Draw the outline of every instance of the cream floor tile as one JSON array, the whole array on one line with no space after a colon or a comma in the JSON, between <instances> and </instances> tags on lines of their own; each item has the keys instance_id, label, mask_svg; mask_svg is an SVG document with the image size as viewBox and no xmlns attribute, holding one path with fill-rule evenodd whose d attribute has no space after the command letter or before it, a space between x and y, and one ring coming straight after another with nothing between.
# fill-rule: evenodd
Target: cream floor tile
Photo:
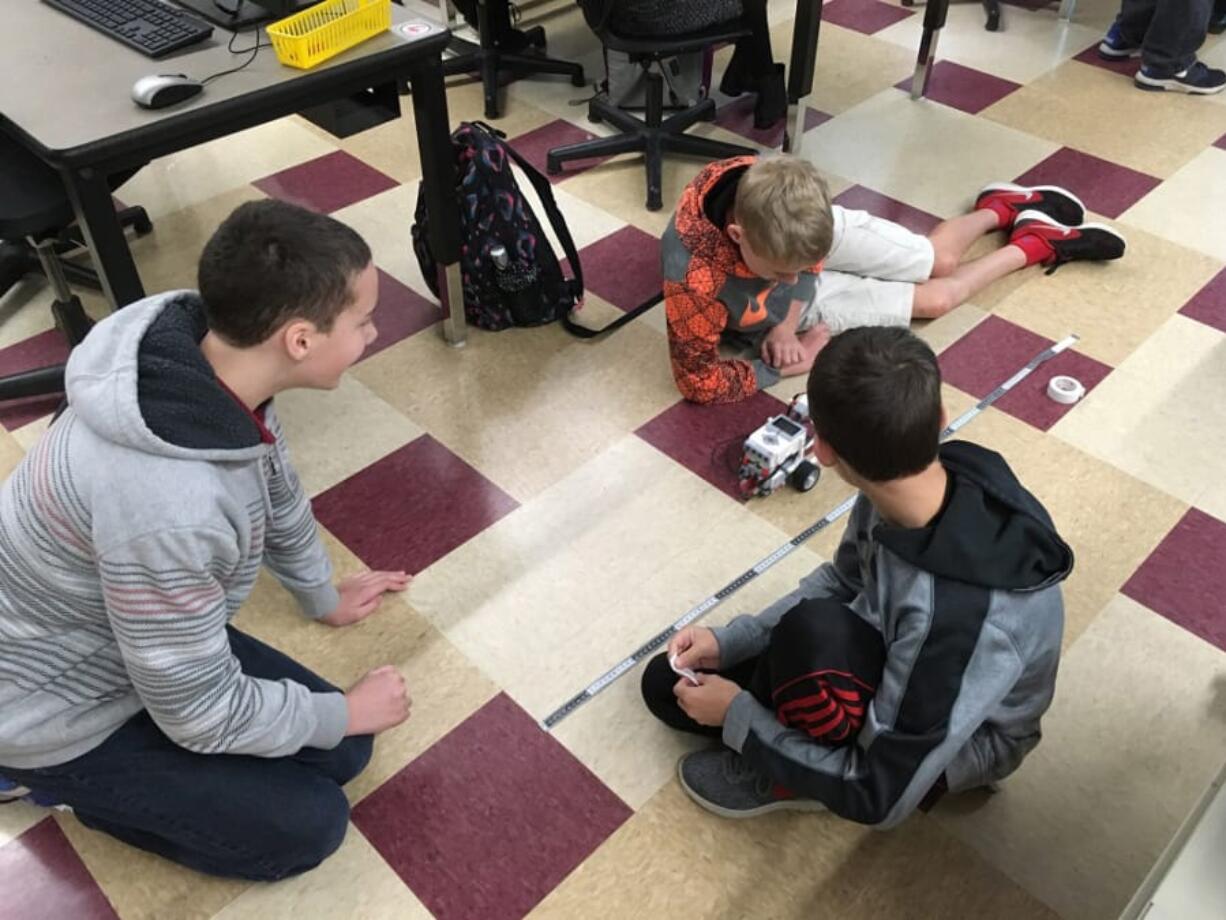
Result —
<instances>
[{"instance_id":1,"label":"cream floor tile","mask_svg":"<svg viewBox=\"0 0 1226 920\"><path fill-rule=\"evenodd\" d=\"M1028 83L1073 57L1101 38L1103 33L1096 27L1058 19L1055 8L1032 12L1011 5L1003 14L1004 26L999 32L989 32L983 29L983 8L972 4L955 4L950 7L946 24L938 40L938 59L951 61L1021 84ZM922 7L918 13L877 33L875 38L897 44L913 53L919 48L923 24Z\"/></svg>"},{"instance_id":2,"label":"cream floor tile","mask_svg":"<svg viewBox=\"0 0 1226 920\"><path fill-rule=\"evenodd\" d=\"M178 289L193 289L197 287L197 274L199 259L205 245L220 224L239 206L250 201L266 199L265 195L253 186L241 185L154 218L152 233L132 241L131 248L146 291L152 293ZM144 199L132 197L129 201L144 204ZM123 194L129 194L126 186Z\"/></svg>"},{"instance_id":3,"label":"cream floor tile","mask_svg":"<svg viewBox=\"0 0 1226 920\"><path fill-rule=\"evenodd\" d=\"M695 159L683 157L666 157L663 162L661 187L663 207L654 213L645 209L646 175L642 158L636 155L619 157L603 163L565 181L564 186L567 192L640 229L659 237L667 227L676 204L686 186L694 179L705 164ZM696 135L711 135L715 130L709 124L693 130ZM730 139L721 131L721 139Z\"/></svg>"},{"instance_id":4,"label":"cream floor tile","mask_svg":"<svg viewBox=\"0 0 1226 920\"><path fill-rule=\"evenodd\" d=\"M334 144L402 183L421 179L420 155L411 96L401 96L402 117L344 139L333 139ZM485 120L483 113L483 97L480 84L471 82L456 83L449 83L447 91L448 117L453 130L463 121ZM509 106L494 126L512 137L539 127L551 119L547 113L533 105Z\"/></svg>"},{"instance_id":5,"label":"cream floor tile","mask_svg":"<svg viewBox=\"0 0 1226 920\"><path fill-rule=\"evenodd\" d=\"M1041 335L1057 340L1074 331L1081 337L1077 350L1112 366L1118 366L1221 269L1221 261L1130 226L1093 216L1093 221L1114 224L1128 239L1127 257L1112 263L1071 265L1048 277L1035 271L1032 283L1027 283L1005 297L993 310L996 314ZM1164 266L1160 273L1153 269L1158 265Z\"/></svg>"},{"instance_id":6,"label":"cream floor tile","mask_svg":"<svg viewBox=\"0 0 1226 920\"><path fill-rule=\"evenodd\" d=\"M25 448L13 435L0 428L0 482L8 477L25 456Z\"/></svg>"},{"instance_id":7,"label":"cream floor tile","mask_svg":"<svg viewBox=\"0 0 1226 920\"><path fill-rule=\"evenodd\" d=\"M1137 90L1129 79L1104 69L1072 60L985 109L981 117L1164 179L1173 174L1226 132L1226 110L1218 106L1201 104L1203 100L1172 93L1147 93ZM1129 130L1123 132L1103 113L1127 111Z\"/></svg>"},{"instance_id":8,"label":"cream floor tile","mask_svg":"<svg viewBox=\"0 0 1226 920\"><path fill-rule=\"evenodd\" d=\"M201 202L265 176L335 151L337 145L329 143L294 119L281 119L156 160L137 173L123 188L121 193L125 202L142 204L155 221L161 216Z\"/></svg>"},{"instance_id":9,"label":"cream floor tile","mask_svg":"<svg viewBox=\"0 0 1226 920\"><path fill-rule=\"evenodd\" d=\"M638 666L556 727L552 734L633 808L638 808L672 778L677 757L706 741L669 729L649 714L641 698L640 683L644 665ZM766 547L768 540L757 525L751 529L753 545L740 545L741 535L727 541L731 549L674 573L682 589L670 592L665 602L653 603L654 617L642 623L642 632L634 642L619 648L607 643L602 647L604 663L582 678L575 674L576 683L555 702L556 707L672 622L784 542L783 534L774 534L775 546ZM801 578L820 565L822 559L802 547L704 617L698 625L721 625L741 613L757 613L771 602L793 590ZM629 608L636 613L642 606L632 599ZM664 607L676 594L674 609Z\"/></svg>"},{"instance_id":10,"label":"cream floor tile","mask_svg":"<svg viewBox=\"0 0 1226 920\"><path fill-rule=\"evenodd\" d=\"M50 816L51 812L45 808L35 806L26 802L15 802L0 808L0 847L5 846L42 820Z\"/></svg>"},{"instance_id":11,"label":"cream floor tile","mask_svg":"<svg viewBox=\"0 0 1226 920\"><path fill-rule=\"evenodd\" d=\"M1056 145L927 100L915 101L899 90L889 88L806 134L800 152L824 170L829 170L885 194L942 217L964 212L979 189L989 182L1020 174L1057 150Z\"/></svg>"},{"instance_id":12,"label":"cream floor tile","mask_svg":"<svg viewBox=\"0 0 1226 920\"><path fill-rule=\"evenodd\" d=\"M905 78L913 71L918 41L908 48L829 23L824 23L821 28L812 93L809 98L809 105L827 114L839 115L875 96ZM792 21L786 21L771 28L772 46L776 62L787 62L790 58L792 35Z\"/></svg>"},{"instance_id":13,"label":"cream floor tile","mask_svg":"<svg viewBox=\"0 0 1226 920\"><path fill-rule=\"evenodd\" d=\"M627 436L571 475L417 576L412 603L533 716L542 718L700 600L784 542L784 534L762 522L635 436ZM737 597L735 610L754 609L793 585L796 568L782 568Z\"/></svg>"},{"instance_id":14,"label":"cream floor tile","mask_svg":"<svg viewBox=\"0 0 1226 920\"><path fill-rule=\"evenodd\" d=\"M1109 464L994 408L978 417L957 436L1000 452L1009 463L1019 479L1048 509L1062 537L1073 549L1076 561L1072 575L1063 585L1065 608L1065 648L1073 643L1186 512L1187 504Z\"/></svg>"},{"instance_id":15,"label":"cream floor tile","mask_svg":"<svg viewBox=\"0 0 1226 920\"><path fill-rule=\"evenodd\" d=\"M437 302L424 280L413 248L411 232L420 182L413 180L334 212L332 216L356 230L370 246L375 264L384 271L431 301Z\"/></svg>"},{"instance_id":16,"label":"cream floor tile","mask_svg":"<svg viewBox=\"0 0 1226 920\"><path fill-rule=\"evenodd\" d=\"M750 821L726 821L698 809L673 781L582 864L529 915L534 920L586 916L599 903L607 917L689 916L725 920L753 917L798 920L833 915L849 918L942 918L946 917L1055 918L1050 911L922 815L884 834L826 815L775 814Z\"/></svg>"},{"instance_id":17,"label":"cream floor tile","mask_svg":"<svg viewBox=\"0 0 1226 920\"><path fill-rule=\"evenodd\" d=\"M351 825L342 846L318 868L306 874L279 882L253 886L215 915L214 920L268 920L272 918L294 918L298 920L337 920L344 917L353 920L431 920L432 916L359 831Z\"/></svg>"},{"instance_id":18,"label":"cream floor tile","mask_svg":"<svg viewBox=\"0 0 1226 920\"><path fill-rule=\"evenodd\" d=\"M625 221L569 192L565 183L552 188L556 203L565 220L575 246L579 251L627 225ZM566 257L558 237L548 219L544 206L539 203L539 198L528 182L520 175L519 184L541 223L559 261Z\"/></svg>"},{"instance_id":19,"label":"cream floor tile","mask_svg":"<svg viewBox=\"0 0 1226 920\"><path fill-rule=\"evenodd\" d=\"M345 788L354 803L375 789L496 694L498 689L414 609L418 586L413 584L405 595L387 595L379 611L361 623L335 630L302 617L293 598L265 571L234 625L280 650L344 690L375 668L392 663L403 673L413 700L413 715L403 724L378 736L370 765ZM363 571L365 566L326 531L322 533L338 579Z\"/></svg>"},{"instance_id":20,"label":"cream floor tile","mask_svg":"<svg viewBox=\"0 0 1226 920\"><path fill-rule=\"evenodd\" d=\"M371 392L349 373L335 391L294 390L278 395L276 402L278 415L283 423L295 467L309 495L316 495L356 473L423 434L423 430Z\"/></svg>"},{"instance_id":21,"label":"cream floor tile","mask_svg":"<svg viewBox=\"0 0 1226 920\"><path fill-rule=\"evenodd\" d=\"M1121 216L1123 221L1140 227L1164 238L1202 252L1218 260L1226 260L1226 181L1226 150L1210 148L1201 152L1148 195ZM1226 121L1221 130L1226 134Z\"/></svg>"},{"instance_id":22,"label":"cream floor tile","mask_svg":"<svg viewBox=\"0 0 1226 920\"><path fill-rule=\"evenodd\" d=\"M144 851L131 847L97 831L85 827L71 814L56 812L55 817L65 835L122 920L207 920L241 893L254 884L244 880L223 879L204 875Z\"/></svg>"},{"instance_id":23,"label":"cream floor tile","mask_svg":"<svg viewBox=\"0 0 1226 920\"><path fill-rule=\"evenodd\" d=\"M1055 703L1043 722L1044 740L996 796L948 798L932 814L942 825L1063 916L1089 919L1116 917L1189 810L1221 767L1226 739L1226 655L1168 621L1120 595L1100 615L1063 658ZM1161 687L1161 693L1137 693L1139 687Z\"/></svg>"},{"instance_id":24,"label":"cream floor tile","mask_svg":"<svg viewBox=\"0 0 1226 920\"><path fill-rule=\"evenodd\" d=\"M672 404L678 397L670 373L664 338L647 326L631 324L608 338L594 342L579 342L556 325L489 333L473 330L463 351L452 350L436 336L417 335L374 356L351 372L363 383L520 501L530 498Z\"/></svg>"},{"instance_id":25,"label":"cream floor tile","mask_svg":"<svg viewBox=\"0 0 1226 920\"><path fill-rule=\"evenodd\" d=\"M1226 383L1226 337L1195 321L1176 314L1160 328L1074 410L1052 428L1053 435L1130 474L1212 514L1226 518L1226 489L1221 484L1221 459L1226 448L1226 408L1210 394L1221 393Z\"/></svg>"}]
</instances>

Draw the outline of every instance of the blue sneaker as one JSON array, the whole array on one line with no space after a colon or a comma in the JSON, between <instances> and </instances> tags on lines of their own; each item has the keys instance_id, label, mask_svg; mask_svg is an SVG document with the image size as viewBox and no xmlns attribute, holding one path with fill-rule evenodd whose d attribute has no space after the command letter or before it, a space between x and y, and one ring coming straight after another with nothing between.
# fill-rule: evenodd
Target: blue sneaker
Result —
<instances>
[{"instance_id":1,"label":"blue sneaker","mask_svg":"<svg viewBox=\"0 0 1226 920\"><path fill-rule=\"evenodd\" d=\"M36 792L5 777L0 774L0 805L8 804L19 801L25 801L44 807L62 807L54 799L42 793Z\"/></svg>"},{"instance_id":2,"label":"blue sneaker","mask_svg":"<svg viewBox=\"0 0 1226 920\"><path fill-rule=\"evenodd\" d=\"M1099 45L1097 50L1100 57L1106 60L1116 61L1139 57L1141 53L1141 46L1127 41L1123 36L1117 20L1111 26L1107 34Z\"/></svg>"},{"instance_id":3,"label":"blue sneaker","mask_svg":"<svg viewBox=\"0 0 1226 920\"><path fill-rule=\"evenodd\" d=\"M1135 85L1139 88L1150 91L1173 91L1194 94L1206 95L1219 93L1226 89L1226 71L1209 67L1199 61L1195 61L1192 65L1179 73L1163 77L1144 65L1134 78Z\"/></svg>"}]
</instances>

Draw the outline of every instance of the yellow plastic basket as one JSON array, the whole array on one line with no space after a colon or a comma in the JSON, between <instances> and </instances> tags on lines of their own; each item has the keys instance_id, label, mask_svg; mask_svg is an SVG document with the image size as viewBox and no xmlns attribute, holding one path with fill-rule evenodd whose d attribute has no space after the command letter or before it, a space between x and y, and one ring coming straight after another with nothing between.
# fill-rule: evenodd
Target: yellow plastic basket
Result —
<instances>
[{"instance_id":1,"label":"yellow plastic basket","mask_svg":"<svg viewBox=\"0 0 1226 920\"><path fill-rule=\"evenodd\" d=\"M266 30L272 42L277 58L282 64L301 69L308 69L391 28L390 0L326 0L321 3L269 25Z\"/></svg>"}]
</instances>

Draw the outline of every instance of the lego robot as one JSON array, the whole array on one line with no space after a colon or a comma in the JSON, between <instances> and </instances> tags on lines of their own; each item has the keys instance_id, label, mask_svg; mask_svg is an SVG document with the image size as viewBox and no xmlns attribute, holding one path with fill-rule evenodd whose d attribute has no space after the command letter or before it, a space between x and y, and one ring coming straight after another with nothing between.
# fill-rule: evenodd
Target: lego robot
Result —
<instances>
[{"instance_id":1,"label":"lego robot","mask_svg":"<svg viewBox=\"0 0 1226 920\"><path fill-rule=\"evenodd\" d=\"M815 437L808 411L807 397L802 394L794 399L783 414L772 417L746 439L738 476L740 492L746 497L767 496L787 482L800 492L807 492L817 484L820 476L820 468L811 455Z\"/></svg>"}]
</instances>

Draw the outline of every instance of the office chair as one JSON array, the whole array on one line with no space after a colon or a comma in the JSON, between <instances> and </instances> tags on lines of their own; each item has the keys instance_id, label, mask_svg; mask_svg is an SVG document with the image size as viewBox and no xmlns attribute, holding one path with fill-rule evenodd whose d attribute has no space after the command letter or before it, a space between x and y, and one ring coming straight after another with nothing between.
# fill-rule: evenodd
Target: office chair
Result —
<instances>
[{"instance_id":1,"label":"office chair","mask_svg":"<svg viewBox=\"0 0 1226 920\"><path fill-rule=\"evenodd\" d=\"M84 245L70 228L75 216L58 172L9 137L0 133L0 297L26 275L41 271L51 283L54 295L52 310L57 326L72 348L83 339L93 324L69 285L70 281L100 290L101 285L94 271L62 261L61 254ZM55 365L0 377L0 401L30 398L64 392L64 365ZM119 212L120 223L143 235L153 228L144 208L132 207ZM137 171L132 169L114 178L111 187L116 187Z\"/></svg>"},{"instance_id":2,"label":"office chair","mask_svg":"<svg viewBox=\"0 0 1226 920\"><path fill-rule=\"evenodd\" d=\"M457 39L452 41L452 46L467 49L465 53L443 61L444 75L480 73L483 85L485 118L496 119L500 114L497 96L499 72L505 70L515 77L548 74L569 75L573 86L580 87L585 85L584 69L580 64L555 59L536 53L527 53L529 48L544 49L546 43L544 30L540 25L520 33L511 27L510 0L462 0L458 5L472 24L473 18L480 38L479 47ZM516 47L508 47L511 37L516 39Z\"/></svg>"},{"instance_id":3,"label":"office chair","mask_svg":"<svg viewBox=\"0 0 1226 920\"><path fill-rule=\"evenodd\" d=\"M664 153L676 153L715 159L722 159L756 153L752 148L685 134L686 129L702 120L714 120L716 113L715 101L709 97L667 118L663 119L664 81L661 62L666 59L725 43L732 43L749 34L739 19L693 32L654 38L629 38L616 34L609 25L610 15L617 0L579 0L586 20L606 48L623 53L644 70L646 82L646 113L643 121L615 105L606 92L599 93L589 103L589 120L596 122L606 121L620 130L621 134L553 148L547 155L547 171L551 174L560 173L562 163L570 160L609 156L629 152L641 152L645 154L647 187L646 204L648 211L662 208L662 162Z\"/></svg>"}]
</instances>

